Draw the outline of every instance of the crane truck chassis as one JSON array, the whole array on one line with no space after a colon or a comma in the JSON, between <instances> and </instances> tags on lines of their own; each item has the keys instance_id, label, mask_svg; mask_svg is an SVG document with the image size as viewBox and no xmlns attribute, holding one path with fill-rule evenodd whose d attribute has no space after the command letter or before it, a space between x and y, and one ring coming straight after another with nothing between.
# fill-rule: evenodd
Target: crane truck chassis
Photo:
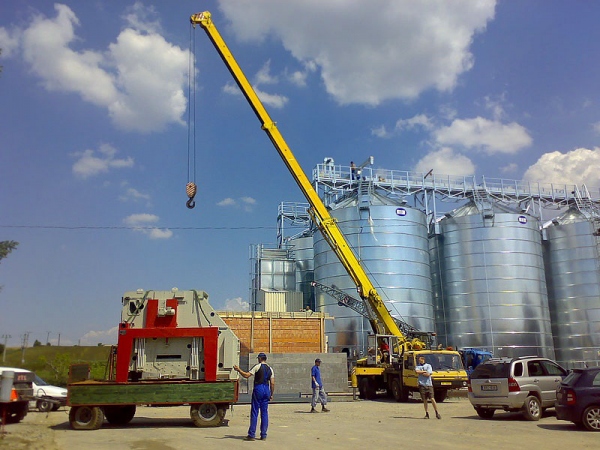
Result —
<instances>
[{"instance_id":1,"label":"crane truck chassis","mask_svg":"<svg viewBox=\"0 0 600 450\"><path fill-rule=\"evenodd\" d=\"M197 427L212 427L222 424L227 409L238 400L238 377L232 366L239 364L240 341L208 303L208 294L202 291L134 291L125 293L122 299L122 309L117 346L111 349L108 380L102 381L89 380L89 366L72 366L70 376L67 403L70 407L69 424L74 430L92 430L100 428L105 417L110 424L124 425L132 421L138 405L159 406L190 405L190 418Z\"/></svg>"}]
</instances>

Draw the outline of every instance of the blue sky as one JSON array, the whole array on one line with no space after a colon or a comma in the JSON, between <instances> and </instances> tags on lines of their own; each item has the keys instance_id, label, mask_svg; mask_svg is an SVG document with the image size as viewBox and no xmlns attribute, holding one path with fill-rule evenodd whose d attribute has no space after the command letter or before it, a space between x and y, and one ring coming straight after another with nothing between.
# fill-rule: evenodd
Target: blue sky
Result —
<instances>
[{"instance_id":1,"label":"blue sky","mask_svg":"<svg viewBox=\"0 0 600 450\"><path fill-rule=\"evenodd\" d=\"M36 339L93 345L115 341L122 292L138 289L201 289L207 291L215 309L247 307L249 279L249 245L275 242L276 211L280 201L303 201L301 194L203 31L196 28L196 209L185 208L188 173L188 78L191 14L207 9L307 174L328 155L344 166L374 155L376 168L495 178L600 186L600 106L598 81L600 44L600 3L587 1L497 1L322 0L122 1L51 2L14 0L0 4L0 202L0 240L18 240L19 248L0 264L0 333L15 347L28 332L30 344Z\"/></svg>"}]
</instances>

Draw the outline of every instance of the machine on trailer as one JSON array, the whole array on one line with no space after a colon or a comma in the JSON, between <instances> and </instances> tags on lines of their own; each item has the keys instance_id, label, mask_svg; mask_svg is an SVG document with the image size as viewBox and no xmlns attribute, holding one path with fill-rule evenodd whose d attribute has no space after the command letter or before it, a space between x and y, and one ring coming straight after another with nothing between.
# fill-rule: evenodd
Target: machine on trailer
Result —
<instances>
[{"instance_id":1,"label":"machine on trailer","mask_svg":"<svg viewBox=\"0 0 600 450\"><path fill-rule=\"evenodd\" d=\"M240 341L225 322L221 319L208 302L208 294L201 290L135 291L125 293L122 299L122 309L117 346L112 348L109 366L109 375L106 381L89 380L89 366L72 366L68 388L69 421L72 429L83 430L98 429L106 418L110 424L124 425L131 421L138 405L165 406L190 405L190 417L197 427L209 427L221 425L227 409L238 399L238 377L232 366L239 364Z\"/></svg>"}]
</instances>

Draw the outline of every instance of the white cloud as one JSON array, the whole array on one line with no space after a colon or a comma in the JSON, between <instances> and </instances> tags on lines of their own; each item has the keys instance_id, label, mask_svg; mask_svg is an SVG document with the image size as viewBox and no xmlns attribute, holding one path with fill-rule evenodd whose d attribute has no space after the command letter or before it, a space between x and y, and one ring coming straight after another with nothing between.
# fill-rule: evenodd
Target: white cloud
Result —
<instances>
[{"instance_id":1,"label":"white cloud","mask_svg":"<svg viewBox=\"0 0 600 450\"><path fill-rule=\"evenodd\" d=\"M460 146L469 149L481 150L489 154L501 153L512 154L516 153L522 149L531 145L532 139L526 129L522 126L514 122L506 124L496 121L492 121L481 117L477 117L472 119L455 119L449 126L440 128L433 133L436 140L439 145L443 145Z\"/></svg>"},{"instance_id":2,"label":"white cloud","mask_svg":"<svg viewBox=\"0 0 600 450\"><path fill-rule=\"evenodd\" d=\"M500 168L501 173L506 174L511 174L516 173L518 169L518 165L515 163L511 163L507 165Z\"/></svg>"},{"instance_id":3,"label":"white cloud","mask_svg":"<svg viewBox=\"0 0 600 450\"><path fill-rule=\"evenodd\" d=\"M217 203L217 206L234 206L237 204L235 200L231 198L226 198Z\"/></svg>"},{"instance_id":4,"label":"white cloud","mask_svg":"<svg viewBox=\"0 0 600 450\"><path fill-rule=\"evenodd\" d=\"M123 16L123 19L128 23L131 28L149 33L162 33L162 28L157 16L156 9L152 6L145 6L141 1L136 1L133 5L127 8L126 12Z\"/></svg>"},{"instance_id":5,"label":"white cloud","mask_svg":"<svg viewBox=\"0 0 600 450\"><path fill-rule=\"evenodd\" d=\"M366 9L363 1L330 2L319 0L220 0L220 8L232 22L232 29L241 40L264 40L268 35L280 39L287 50L301 63L311 62L318 67L326 89L340 104L358 103L376 105L388 99L413 99L424 91L432 88L441 91L453 90L458 81L458 77L473 66L473 57L469 49L475 33L483 31L495 12L495 0L434 0L426 2L415 2L411 0L370 0ZM365 20L374 25L365 32Z\"/></svg>"},{"instance_id":6,"label":"white cloud","mask_svg":"<svg viewBox=\"0 0 600 450\"><path fill-rule=\"evenodd\" d=\"M475 166L469 158L455 152L450 148L442 148L442 149L430 152L417 163L414 169L417 172L426 173L433 169L434 175L468 176L475 174Z\"/></svg>"},{"instance_id":7,"label":"white cloud","mask_svg":"<svg viewBox=\"0 0 600 450\"><path fill-rule=\"evenodd\" d=\"M229 197L224 199L217 203L217 206L228 207L243 208L245 211L250 212L252 211L257 202L254 198L250 197L240 197L239 201Z\"/></svg>"},{"instance_id":8,"label":"white cloud","mask_svg":"<svg viewBox=\"0 0 600 450\"><path fill-rule=\"evenodd\" d=\"M150 225L158 222L161 219L156 215L145 213L140 214L133 214L122 220L126 225L132 227L136 231L144 233L151 239L167 239L172 238L173 232L167 228L163 229L151 226Z\"/></svg>"},{"instance_id":9,"label":"white cloud","mask_svg":"<svg viewBox=\"0 0 600 450\"><path fill-rule=\"evenodd\" d=\"M141 200L145 200L149 202L151 198L150 195L141 192L134 188L128 187L130 188L126 188L125 193L119 197L120 200L125 202L130 201L136 202Z\"/></svg>"},{"instance_id":10,"label":"white cloud","mask_svg":"<svg viewBox=\"0 0 600 450\"><path fill-rule=\"evenodd\" d=\"M600 122L595 122L597 123L593 123L592 126L593 130L598 134L600 134Z\"/></svg>"},{"instance_id":11,"label":"white cloud","mask_svg":"<svg viewBox=\"0 0 600 450\"><path fill-rule=\"evenodd\" d=\"M505 93L495 99L490 96L484 97L485 106L488 110L492 111L492 113L494 120L499 121L503 118L505 114L504 109L505 97Z\"/></svg>"},{"instance_id":12,"label":"white cloud","mask_svg":"<svg viewBox=\"0 0 600 450\"><path fill-rule=\"evenodd\" d=\"M585 184L589 187L600 187L600 172L598 169L600 166L600 146L593 149L580 148L564 153L557 151L546 153L541 156L536 163L529 167L525 173L523 178L529 181L558 184L577 185Z\"/></svg>"},{"instance_id":13,"label":"white cloud","mask_svg":"<svg viewBox=\"0 0 600 450\"><path fill-rule=\"evenodd\" d=\"M123 159L114 158L118 150L108 144L101 144L97 152L88 148L82 152L73 153L78 158L72 167L72 171L76 176L84 179L89 177L108 172L110 169L127 168L133 167L134 163L134 159L130 157Z\"/></svg>"},{"instance_id":14,"label":"white cloud","mask_svg":"<svg viewBox=\"0 0 600 450\"><path fill-rule=\"evenodd\" d=\"M400 131L403 130L412 130L418 127L422 128L426 130L430 130L434 128L434 125L431 118L430 118L424 114L420 114L408 119L400 119L396 122L395 129Z\"/></svg>"},{"instance_id":15,"label":"white cloud","mask_svg":"<svg viewBox=\"0 0 600 450\"><path fill-rule=\"evenodd\" d=\"M115 126L127 130L146 132L162 130L170 123L184 124L182 116L186 108L184 87L187 83L188 52L169 43L154 30L160 29L157 23L150 21L146 22L142 14L154 15L152 8L145 10L138 1L129 11L125 18L131 28L125 28L107 50L88 49L77 51L70 48L79 40L74 29L81 24L74 12L67 5L55 4L56 17L50 19L38 14L33 18L27 28L22 31L22 41L23 57L48 91L76 92L83 100L107 110Z\"/></svg>"},{"instance_id":16,"label":"white cloud","mask_svg":"<svg viewBox=\"0 0 600 450\"><path fill-rule=\"evenodd\" d=\"M227 311L248 311L250 310L250 306L248 302L243 301L241 297L235 297L237 298L228 299L225 301L225 305L224 310Z\"/></svg>"},{"instance_id":17,"label":"white cloud","mask_svg":"<svg viewBox=\"0 0 600 450\"><path fill-rule=\"evenodd\" d=\"M271 75L270 72L270 59L260 69L255 76L255 85L264 84L274 84L278 83L278 78Z\"/></svg>"},{"instance_id":18,"label":"white cloud","mask_svg":"<svg viewBox=\"0 0 600 450\"><path fill-rule=\"evenodd\" d=\"M9 32L5 27L0 27L0 48L2 51L2 57L9 57L14 54L18 50L20 38L20 30L16 30Z\"/></svg>"},{"instance_id":19,"label":"white cloud","mask_svg":"<svg viewBox=\"0 0 600 450\"><path fill-rule=\"evenodd\" d=\"M380 126L371 129L371 134L377 137L382 138L389 138L393 135L392 134L388 132L384 124Z\"/></svg>"},{"instance_id":20,"label":"white cloud","mask_svg":"<svg viewBox=\"0 0 600 450\"><path fill-rule=\"evenodd\" d=\"M111 345L117 343L118 335L118 325L107 330L99 331L90 331L83 335L79 341L79 345L86 346L95 346L101 343L105 345Z\"/></svg>"}]
</instances>

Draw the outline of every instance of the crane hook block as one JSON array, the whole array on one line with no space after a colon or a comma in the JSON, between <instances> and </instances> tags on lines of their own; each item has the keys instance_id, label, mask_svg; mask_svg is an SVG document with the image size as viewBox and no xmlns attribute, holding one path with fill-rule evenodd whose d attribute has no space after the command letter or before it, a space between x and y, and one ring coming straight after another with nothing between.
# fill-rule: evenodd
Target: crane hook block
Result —
<instances>
[{"instance_id":1,"label":"crane hook block","mask_svg":"<svg viewBox=\"0 0 600 450\"><path fill-rule=\"evenodd\" d=\"M186 192L189 198L190 199L186 202L186 206L190 209L193 209L195 206L194 196L195 197L197 190L197 188L196 183L190 182L186 184Z\"/></svg>"}]
</instances>

